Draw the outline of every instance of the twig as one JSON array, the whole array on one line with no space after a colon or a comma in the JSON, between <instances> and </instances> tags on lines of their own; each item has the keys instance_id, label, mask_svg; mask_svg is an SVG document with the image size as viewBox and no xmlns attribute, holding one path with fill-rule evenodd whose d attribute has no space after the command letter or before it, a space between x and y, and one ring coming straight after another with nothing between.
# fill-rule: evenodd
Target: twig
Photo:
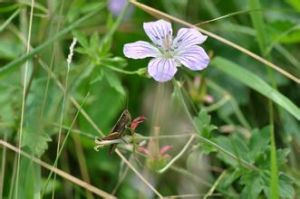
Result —
<instances>
[{"instance_id":1,"label":"twig","mask_svg":"<svg viewBox=\"0 0 300 199\"><path fill-rule=\"evenodd\" d=\"M71 123L71 125L67 132L64 140L63 141L62 145L57 153L57 155L54 161L53 166L56 167L58 160L58 159L60 156L66 143L71 132L73 126L74 126L77 119L80 111L78 109L77 111L74 118L73 119ZM43 198L44 192L47 187L51 177L53 173L52 170L48 175L46 183L44 185L44 189L43 187L41 195L42 197L40 198ZM88 97L89 93L88 93L80 106L81 107L83 106L85 102L87 97Z\"/></svg>"},{"instance_id":2,"label":"twig","mask_svg":"<svg viewBox=\"0 0 300 199\"><path fill-rule=\"evenodd\" d=\"M135 168L122 154L117 148L115 151L118 156L123 160L121 161L124 161L131 170L146 184L159 198L163 198L163 196L148 182Z\"/></svg>"},{"instance_id":3,"label":"twig","mask_svg":"<svg viewBox=\"0 0 300 199\"><path fill-rule=\"evenodd\" d=\"M84 117L90 124L101 136L105 136L104 134L98 127L95 123L90 117L84 110L73 96L70 96L70 100L73 104L80 112ZM46 63L45 63L40 59L39 58L39 62L44 69L48 72L55 82L59 88L63 91L66 89L58 79L53 71L50 70Z\"/></svg>"},{"instance_id":4,"label":"twig","mask_svg":"<svg viewBox=\"0 0 300 199\"><path fill-rule=\"evenodd\" d=\"M211 32L198 27L192 24L180 19L173 16L167 14L151 7L144 4L140 3L135 0L130 0L131 3L140 8L151 15L155 16L156 17L158 16L181 24L188 27L197 29L198 30L202 33L203 33L225 44L238 50L247 55L264 64L272 68L283 75L299 84L300 84L300 79L298 78L269 61L239 45L226 39Z\"/></svg>"},{"instance_id":5,"label":"twig","mask_svg":"<svg viewBox=\"0 0 300 199\"><path fill-rule=\"evenodd\" d=\"M218 185L225 175L226 173L226 171L224 171L218 178L208 192L203 198L204 199L206 199L210 196L212 196L214 191Z\"/></svg>"},{"instance_id":6,"label":"twig","mask_svg":"<svg viewBox=\"0 0 300 199\"><path fill-rule=\"evenodd\" d=\"M160 173L162 173L166 171L176 160L180 158L187 149L188 147L194 139L195 138L195 134L193 134L183 148L168 164L163 168L158 171Z\"/></svg>"},{"instance_id":7,"label":"twig","mask_svg":"<svg viewBox=\"0 0 300 199\"><path fill-rule=\"evenodd\" d=\"M165 197L164 199L172 199L181 198L179 199L186 198L202 198L203 194L184 194L180 195L174 195ZM222 195L220 194L213 194L212 196L218 197L216 196L222 197Z\"/></svg>"},{"instance_id":8,"label":"twig","mask_svg":"<svg viewBox=\"0 0 300 199\"><path fill-rule=\"evenodd\" d=\"M106 198L115 199L116 197L94 186L63 171L46 163L37 158L32 156L25 152L21 150L7 142L3 141L5 140L0 140L0 145L2 145L7 148L27 158L32 160L34 163L38 164L43 167L53 172L71 182L78 185L79 186L86 189L95 194L101 197Z\"/></svg>"}]
</instances>

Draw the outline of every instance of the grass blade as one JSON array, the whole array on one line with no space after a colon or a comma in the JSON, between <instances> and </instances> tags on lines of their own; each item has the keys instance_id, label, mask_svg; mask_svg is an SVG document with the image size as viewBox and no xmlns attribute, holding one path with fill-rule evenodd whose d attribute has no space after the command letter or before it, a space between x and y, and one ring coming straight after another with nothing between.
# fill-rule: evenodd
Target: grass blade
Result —
<instances>
[{"instance_id":1,"label":"grass blade","mask_svg":"<svg viewBox=\"0 0 300 199\"><path fill-rule=\"evenodd\" d=\"M56 35L37 47L33 49L30 53L24 55L12 61L4 66L0 68L0 78L5 76L8 73L12 71L15 67L20 66L20 64L31 58L39 52L44 49L50 45L55 41L60 39L65 35L78 26L91 17L98 13L100 9L104 8L105 6L105 4L101 3L94 11L84 16L73 23L64 29Z\"/></svg>"},{"instance_id":2,"label":"grass blade","mask_svg":"<svg viewBox=\"0 0 300 199\"><path fill-rule=\"evenodd\" d=\"M188 27L197 29L200 32L214 39L219 41L224 44L236 49L241 52L258 61L275 70L281 74L292 80L298 84L300 84L300 79L297 77L286 71L280 67L267 60L260 56L235 43L228 40L209 31L205 30L185 21L170 15L139 2L135 0L130 0L131 3L137 7L138 7L151 15L152 15L158 18L162 18L170 20L178 23Z\"/></svg>"},{"instance_id":3,"label":"grass blade","mask_svg":"<svg viewBox=\"0 0 300 199\"><path fill-rule=\"evenodd\" d=\"M264 29L265 25L264 24L262 12L252 12L250 14L252 22L253 25L256 31L256 35L259 47L263 55L266 56L266 51L267 41ZM261 10L261 6L260 5L259 0L250 0L248 1L249 7L249 9L257 9Z\"/></svg>"},{"instance_id":4,"label":"grass blade","mask_svg":"<svg viewBox=\"0 0 300 199\"><path fill-rule=\"evenodd\" d=\"M300 120L300 112L299 107L298 107L289 99L272 87L259 77L253 73L234 63L224 58L220 57L216 57L216 58L212 60L211 64L228 75L236 79L242 83L258 92L271 100L275 103L280 106L291 114L298 120Z\"/></svg>"}]
</instances>

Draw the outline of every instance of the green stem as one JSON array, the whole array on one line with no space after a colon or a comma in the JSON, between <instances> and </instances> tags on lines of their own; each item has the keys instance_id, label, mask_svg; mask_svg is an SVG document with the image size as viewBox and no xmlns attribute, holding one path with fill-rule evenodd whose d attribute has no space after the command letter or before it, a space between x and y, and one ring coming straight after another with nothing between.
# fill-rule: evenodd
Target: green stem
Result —
<instances>
[{"instance_id":1,"label":"green stem","mask_svg":"<svg viewBox=\"0 0 300 199\"><path fill-rule=\"evenodd\" d=\"M190 113L188 108L184 100L182 93L181 88L177 89L180 91L179 94L180 100L182 103L184 109L194 128L194 129L198 134L198 137L201 142L208 144L214 147L220 151L236 160L240 161L243 166L249 169L254 170L258 170L258 168L244 160L238 157L237 157L233 154L225 149L224 149L215 143L206 138L203 137L199 135L200 134L197 126L193 118ZM174 87L178 87L178 85L176 81L174 79L173 82Z\"/></svg>"},{"instance_id":2,"label":"green stem","mask_svg":"<svg viewBox=\"0 0 300 199\"><path fill-rule=\"evenodd\" d=\"M143 73L144 73L145 69L145 68L140 69L135 71L130 71L124 70L120 68L115 67L110 65L107 65L105 66L114 71L128 75L139 75Z\"/></svg>"},{"instance_id":3,"label":"green stem","mask_svg":"<svg viewBox=\"0 0 300 199\"><path fill-rule=\"evenodd\" d=\"M58 160L66 143L69 136L71 132L72 127L74 126L78 116L80 112L80 109L78 109L74 118L67 133L66 134L65 139L64 139L62 144L58 152L55 160L53 164L53 165L57 165ZM53 173L52 169L48 176L47 180L41 192L41 198L43 198L45 191L48 185ZM81 107L82 107L86 100L88 96L89 95L87 95L80 106Z\"/></svg>"}]
</instances>

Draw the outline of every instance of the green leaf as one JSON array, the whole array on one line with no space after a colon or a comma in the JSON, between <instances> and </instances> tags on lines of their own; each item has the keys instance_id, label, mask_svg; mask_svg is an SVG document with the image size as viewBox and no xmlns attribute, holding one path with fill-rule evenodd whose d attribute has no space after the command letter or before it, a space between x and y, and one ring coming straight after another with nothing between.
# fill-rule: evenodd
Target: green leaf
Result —
<instances>
[{"instance_id":1,"label":"green leaf","mask_svg":"<svg viewBox=\"0 0 300 199\"><path fill-rule=\"evenodd\" d=\"M280 197L282 198L291 199L295 198L295 192L294 188L292 184L292 180L289 178L283 175L280 175L279 182L279 189Z\"/></svg>"},{"instance_id":2,"label":"green leaf","mask_svg":"<svg viewBox=\"0 0 300 199\"><path fill-rule=\"evenodd\" d=\"M51 139L47 133L40 131L41 132L36 132L36 129L24 129L23 136L22 144L23 146L27 146L30 150L30 152L40 157L48 148L48 142L52 141L51 140Z\"/></svg>"},{"instance_id":3,"label":"green leaf","mask_svg":"<svg viewBox=\"0 0 300 199\"><path fill-rule=\"evenodd\" d=\"M220 158L225 162L230 165L234 167L240 166L242 159L248 162L249 162L250 159L249 154L249 149L246 142L245 138L240 137L240 135L238 134L234 134L231 136L220 136L216 138L213 139L217 144L229 152L233 154L238 158L236 159L235 159L223 153L219 153L218 156Z\"/></svg>"},{"instance_id":4,"label":"green leaf","mask_svg":"<svg viewBox=\"0 0 300 199\"><path fill-rule=\"evenodd\" d=\"M271 100L275 103L280 106L291 114L298 120L300 120L300 111L299 109L292 101L265 82L265 81L253 73L234 63L224 58L220 57L216 57L216 58L212 60L212 65L215 65L214 66L228 75L234 78L242 83L258 92Z\"/></svg>"},{"instance_id":5,"label":"green leaf","mask_svg":"<svg viewBox=\"0 0 300 199\"><path fill-rule=\"evenodd\" d=\"M41 182L41 170L39 165L34 163L29 159L25 158L21 158L20 165L20 174L18 190L18 197L13 197L15 198L20 199L29 198L34 199L38 199L40 198L40 194L41 186L40 188Z\"/></svg>"},{"instance_id":6,"label":"green leaf","mask_svg":"<svg viewBox=\"0 0 300 199\"><path fill-rule=\"evenodd\" d=\"M27 147L32 154L39 157L45 152L48 147L48 143L51 139L45 128L47 122L51 123L52 119L49 116L46 109L42 118L41 115L41 108L43 103L44 95L44 81L40 79L35 79L32 83L31 87L31 91L28 95L26 103L26 112L24 116L24 128L22 144L23 147ZM48 102L45 106L45 110L48 106L47 105L54 105Z\"/></svg>"},{"instance_id":7,"label":"green leaf","mask_svg":"<svg viewBox=\"0 0 300 199\"><path fill-rule=\"evenodd\" d=\"M232 186L233 183L242 175L242 171L238 169L236 169L233 171L228 172L221 182L219 186L221 190L227 191L230 186Z\"/></svg>"},{"instance_id":8,"label":"green leaf","mask_svg":"<svg viewBox=\"0 0 300 199\"><path fill-rule=\"evenodd\" d=\"M194 118L194 121L197 126L199 131L203 137L208 138L212 137L211 136L211 132L215 129L217 129L217 127L213 125L209 124L211 123L211 117L205 110L201 110L196 118Z\"/></svg>"},{"instance_id":9,"label":"green leaf","mask_svg":"<svg viewBox=\"0 0 300 199\"><path fill-rule=\"evenodd\" d=\"M35 48L27 54L25 54L14 60L4 66L0 68L0 77L2 77L6 74L10 72L27 60L30 59L39 52L43 50L50 45L54 43L53 42L58 40L85 21L96 14L100 9L104 8L104 4L99 4L99 7L95 8L95 10L94 11L89 13L68 26L57 34L40 45Z\"/></svg>"},{"instance_id":10,"label":"green leaf","mask_svg":"<svg viewBox=\"0 0 300 199\"><path fill-rule=\"evenodd\" d=\"M92 84L88 81L86 82L82 82L82 85L80 85L82 96L89 92L89 100L88 98L89 103L86 103L83 107L92 120L96 122L99 126L99 127L103 132L108 133L112 127L114 121L119 114L121 110L125 107L124 105L125 95L119 94L121 93L111 86L107 79L108 78L103 78L97 81ZM83 116L79 115L79 120L80 126L82 131L91 133L97 135L98 133L93 129L89 123Z\"/></svg>"},{"instance_id":11,"label":"green leaf","mask_svg":"<svg viewBox=\"0 0 300 199\"><path fill-rule=\"evenodd\" d=\"M286 2L296 10L300 12L300 1L298 0L285 0Z\"/></svg>"},{"instance_id":12,"label":"green leaf","mask_svg":"<svg viewBox=\"0 0 300 199\"><path fill-rule=\"evenodd\" d=\"M241 183L245 185L242 191L240 198L243 199L255 199L260 198L257 196L259 196L263 189L262 185L263 183L263 181L260 176L260 173L256 171L251 171L253 172L248 172L242 176Z\"/></svg>"},{"instance_id":13,"label":"green leaf","mask_svg":"<svg viewBox=\"0 0 300 199\"><path fill-rule=\"evenodd\" d=\"M266 27L264 23L262 12L250 12L251 19L254 27L256 31L256 34L258 41L259 46L262 53L263 54L265 55L266 47L268 42L267 41L266 33L265 28ZM248 0L249 8L251 10L262 10L259 0Z\"/></svg>"},{"instance_id":14,"label":"green leaf","mask_svg":"<svg viewBox=\"0 0 300 199\"><path fill-rule=\"evenodd\" d=\"M84 48L89 48L89 45L87 37L82 33L78 31L74 31L73 33L74 37L76 37L78 41L79 44Z\"/></svg>"},{"instance_id":15,"label":"green leaf","mask_svg":"<svg viewBox=\"0 0 300 199\"><path fill-rule=\"evenodd\" d=\"M104 75L106 78L110 86L116 90L117 92L123 96L125 96L125 94L126 94L120 79L114 72L107 70L105 70Z\"/></svg>"},{"instance_id":16,"label":"green leaf","mask_svg":"<svg viewBox=\"0 0 300 199\"><path fill-rule=\"evenodd\" d=\"M251 133L251 137L249 145L250 150L249 154L251 158L255 163L258 157L259 159L259 156L263 155L269 147L270 139L269 133L270 131L270 127L266 127L261 130L255 130Z\"/></svg>"}]
</instances>

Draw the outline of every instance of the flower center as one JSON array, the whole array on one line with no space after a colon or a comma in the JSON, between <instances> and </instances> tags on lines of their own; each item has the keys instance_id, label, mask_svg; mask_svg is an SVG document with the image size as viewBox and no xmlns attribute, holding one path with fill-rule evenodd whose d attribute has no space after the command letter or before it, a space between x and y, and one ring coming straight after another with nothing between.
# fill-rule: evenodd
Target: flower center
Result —
<instances>
[{"instance_id":1,"label":"flower center","mask_svg":"<svg viewBox=\"0 0 300 199\"><path fill-rule=\"evenodd\" d=\"M168 34L164 39L163 37L162 44L162 54L163 54L165 58L172 58L174 55L174 50L172 46L172 36Z\"/></svg>"}]
</instances>

